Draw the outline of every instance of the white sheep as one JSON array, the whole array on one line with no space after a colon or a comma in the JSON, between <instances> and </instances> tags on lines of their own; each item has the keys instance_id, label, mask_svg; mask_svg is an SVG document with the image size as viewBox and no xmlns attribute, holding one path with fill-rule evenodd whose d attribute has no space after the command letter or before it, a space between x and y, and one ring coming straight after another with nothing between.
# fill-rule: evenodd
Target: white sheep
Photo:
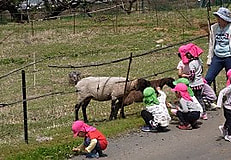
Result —
<instances>
[{"instance_id":1,"label":"white sheep","mask_svg":"<svg viewBox=\"0 0 231 160\"><path fill-rule=\"evenodd\" d=\"M111 111L110 115L109 120L116 119L117 117L117 113L120 107L121 107L121 114L123 118L125 118L124 111L123 107L121 106L124 96L128 95L129 92L133 90L142 90L147 86L143 86L143 80L147 81L143 79L138 79L131 81L127 82L127 85L125 95L124 94L124 89L126 81L126 78L122 77L86 77L88 78L84 78L77 82L75 86L78 97L78 102L75 106L76 121L77 119L78 121L78 112L81 106L84 120L85 122L89 122L88 121L86 113L86 108L89 103L92 99L99 101L103 101L112 100L111 105Z\"/></svg>"}]
</instances>

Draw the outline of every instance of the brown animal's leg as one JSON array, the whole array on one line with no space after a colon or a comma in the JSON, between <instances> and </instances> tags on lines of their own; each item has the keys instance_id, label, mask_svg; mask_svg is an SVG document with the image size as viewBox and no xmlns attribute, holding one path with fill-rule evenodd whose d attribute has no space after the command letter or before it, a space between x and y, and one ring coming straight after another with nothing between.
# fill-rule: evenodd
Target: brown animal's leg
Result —
<instances>
[{"instance_id":1,"label":"brown animal's leg","mask_svg":"<svg viewBox=\"0 0 231 160\"><path fill-rule=\"evenodd\" d=\"M118 110L121 109L120 112L120 117L125 118L124 110L124 106L126 105L122 104L122 102L123 98L119 99L119 103L118 101L116 108L116 112L115 113L117 117Z\"/></svg>"},{"instance_id":2,"label":"brown animal's leg","mask_svg":"<svg viewBox=\"0 0 231 160\"><path fill-rule=\"evenodd\" d=\"M82 107L82 111L85 124L86 123L88 122L86 111L86 107L87 107L91 99L86 99L83 103Z\"/></svg>"}]
</instances>

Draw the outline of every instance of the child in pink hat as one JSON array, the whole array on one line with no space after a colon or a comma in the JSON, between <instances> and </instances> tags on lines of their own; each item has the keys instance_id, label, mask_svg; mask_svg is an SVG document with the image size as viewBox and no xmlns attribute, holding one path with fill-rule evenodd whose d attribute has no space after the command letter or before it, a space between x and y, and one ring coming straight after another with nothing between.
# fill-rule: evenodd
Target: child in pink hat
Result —
<instances>
[{"instance_id":1,"label":"child in pink hat","mask_svg":"<svg viewBox=\"0 0 231 160\"><path fill-rule=\"evenodd\" d=\"M227 73L227 78L226 88L222 89L219 94L217 104L220 108L221 107L223 106L224 112L224 116L226 120L225 121L224 125L219 126L219 129L221 133L222 137L224 137L224 139L230 142L231 142L231 84L230 86L231 78L231 69L229 69ZM226 100L223 103L224 96Z\"/></svg>"},{"instance_id":2,"label":"child in pink hat","mask_svg":"<svg viewBox=\"0 0 231 160\"><path fill-rule=\"evenodd\" d=\"M86 153L86 157L89 158L93 158L104 157L108 155L102 153L102 150L105 150L108 144L108 143L105 136L99 131L94 127L87 124L82 121L79 120L72 123L72 129L74 136L75 137L79 136L84 138L84 142L79 146L73 149L74 152L81 152Z\"/></svg>"},{"instance_id":3,"label":"child in pink hat","mask_svg":"<svg viewBox=\"0 0 231 160\"><path fill-rule=\"evenodd\" d=\"M192 43L188 43L190 44L182 45L183 46L179 47L179 50L180 56L184 65L188 65L189 72L187 73L189 74L184 74L184 78L188 78L190 83L189 84L193 91L195 96L200 103L203 109L202 119L206 120L208 119L204 102L203 101L202 93L204 88L204 83L202 77L203 66L201 65L203 64L200 58L199 57L203 52L203 50L199 47L196 45Z\"/></svg>"},{"instance_id":4,"label":"child in pink hat","mask_svg":"<svg viewBox=\"0 0 231 160\"><path fill-rule=\"evenodd\" d=\"M188 87L183 83L178 83L172 91L175 92L177 99L178 97L179 106L176 106L177 111L176 114L180 121L180 125L176 127L178 127L180 129L185 130L189 130L193 128L198 128L197 121L200 117L201 106L198 101L194 101L192 97L189 95L188 91Z\"/></svg>"}]
</instances>

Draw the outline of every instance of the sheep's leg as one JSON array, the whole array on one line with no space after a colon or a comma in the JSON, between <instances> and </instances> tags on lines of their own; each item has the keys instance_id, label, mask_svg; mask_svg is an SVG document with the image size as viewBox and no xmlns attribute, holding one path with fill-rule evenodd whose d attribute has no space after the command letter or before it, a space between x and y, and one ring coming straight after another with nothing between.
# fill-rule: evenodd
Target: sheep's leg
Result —
<instances>
[{"instance_id":1,"label":"sheep's leg","mask_svg":"<svg viewBox=\"0 0 231 160\"><path fill-rule=\"evenodd\" d=\"M77 103L75 106L75 120L79 120L78 113L81 106L81 103Z\"/></svg>"},{"instance_id":2,"label":"sheep's leg","mask_svg":"<svg viewBox=\"0 0 231 160\"><path fill-rule=\"evenodd\" d=\"M82 106L82 110L84 121L85 122L86 122L87 124L88 120L86 112L86 109L91 99L86 99L88 100L85 100Z\"/></svg>"},{"instance_id":3,"label":"sheep's leg","mask_svg":"<svg viewBox=\"0 0 231 160\"><path fill-rule=\"evenodd\" d=\"M115 101L117 100L112 100L111 103L111 111L110 115L109 120L113 120L113 116L115 119L118 118L114 116L115 114L115 110L116 106Z\"/></svg>"}]
</instances>

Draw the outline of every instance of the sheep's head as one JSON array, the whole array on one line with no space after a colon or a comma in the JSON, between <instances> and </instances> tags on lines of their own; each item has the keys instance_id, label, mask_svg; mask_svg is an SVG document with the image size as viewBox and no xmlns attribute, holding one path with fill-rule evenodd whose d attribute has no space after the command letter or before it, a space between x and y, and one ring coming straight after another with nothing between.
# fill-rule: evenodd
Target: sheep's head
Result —
<instances>
[{"instance_id":1,"label":"sheep's head","mask_svg":"<svg viewBox=\"0 0 231 160\"><path fill-rule=\"evenodd\" d=\"M80 77L81 73L78 71L73 71L69 73L69 84L74 85L76 85L79 80L81 79L81 75Z\"/></svg>"}]
</instances>

